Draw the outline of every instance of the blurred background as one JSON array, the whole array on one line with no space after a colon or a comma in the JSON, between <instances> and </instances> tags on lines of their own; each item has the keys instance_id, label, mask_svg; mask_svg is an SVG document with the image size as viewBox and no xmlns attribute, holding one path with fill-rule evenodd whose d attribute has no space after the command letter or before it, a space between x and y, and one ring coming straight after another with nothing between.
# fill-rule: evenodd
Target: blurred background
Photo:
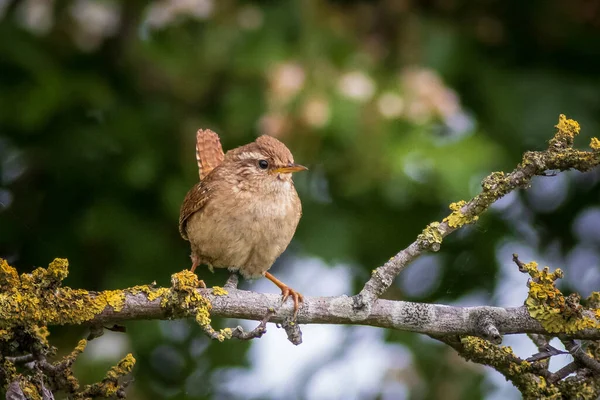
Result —
<instances>
[{"instance_id":1,"label":"blurred background","mask_svg":"<svg viewBox=\"0 0 600 400\"><path fill-rule=\"evenodd\" d=\"M580 122L583 131L576 144L584 148L600 130L600 4L591 0L500 1L428 0L235 1L231 0L103 1L0 0L0 255L24 273L57 257L67 257L72 265L66 285L97 290L121 288L152 282L167 286L171 274L190 266L188 243L178 236L178 210L186 192L199 179L193 147L197 128L215 129L227 150L265 133L283 140L309 172L294 176L305 212L292 244L271 271L305 295L356 294L375 268L410 243L427 223L445 217L449 203L476 195L482 178L494 170L512 170L525 150L544 150L561 112ZM366 327L304 326L304 344L295 348L273 324L262 340L210 343L193 321L129 322L127 334L109 333L91 343L75 367L84 384L97 380L128 351L138 359L129 393L130 399L519 399L519 393L496 371L463 361L454 351L425 336ZM572 172L534 179L531 189L506 196L477 222L446 239L440 252L422 257L399 276L385 298L463 305L520 306L526 297L526 278L511 264L511 253L566 271L562 289L587 295L600 287L600 170L584 174ZM67 353L86 332L82 327L52 328L52 343ZM505 338L523 358L537 351L526 337ZM241 283L245 289L275 293L279 290L266 280ZM223 285L228 274L199 269L207 284ZM550 362L554 370L570 360L560 355ZM235 326L239 321L217 320L215 326Z\"/></svg>"}]
</instances>

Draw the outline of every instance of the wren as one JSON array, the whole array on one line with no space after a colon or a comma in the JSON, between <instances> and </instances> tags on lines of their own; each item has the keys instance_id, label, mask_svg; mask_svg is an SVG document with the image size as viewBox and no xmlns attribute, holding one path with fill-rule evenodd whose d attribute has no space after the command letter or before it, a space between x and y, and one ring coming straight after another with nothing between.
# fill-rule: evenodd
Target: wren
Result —
<instances>
[{"instance_id":1,"label":"wren","mask_svg":"<svg viewBox=\"0 0 600 400\"><path fill-rule=\"evenodd\" d=\"M260 136L253 142L229 151L224 154L217 134L209 130L199 130L197 134L197 152L201 181L191 188L185 198L180 210L179 229L181 236L190 242L191 248L192 272L201 264L206 264L211 268L227 268L232 272L237 272L247 279L266 277L281 289L284 303L289 296L294 300L294 314L303 300L302 295L274 277L268 270L288 246L295 232L302 213L301 203L292 179L292 173L308 169L295 163L292 154L282 142L270 136Z\"/></svg>"}]
</instances>

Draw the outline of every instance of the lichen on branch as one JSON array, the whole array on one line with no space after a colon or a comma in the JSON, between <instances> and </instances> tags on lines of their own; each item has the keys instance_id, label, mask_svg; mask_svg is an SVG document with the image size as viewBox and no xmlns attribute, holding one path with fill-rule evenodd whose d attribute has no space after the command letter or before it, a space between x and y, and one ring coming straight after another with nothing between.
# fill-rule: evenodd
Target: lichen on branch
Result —
<instances>
[{"instance_id":1,"label":"lichen on branch","mask_svg":"<svg viewBox=\"0 0 600 400\"><path fill-rule=\"evenodd\" d=\"M539 270L537 262L521 263L516 254L512 258L517 264L521 272L526 273L532 278L528 281L529 292L525 304L531 317L539 321L548 333L563 333L570 334L588 328L600 328L600 310L596 308L588 308L580 305L580 297L576 292L566 296L556 287L555 281L563 277L563 271L558 269L551 273L548 266Z\"/></svg>"},{"instance_id":2,"label":"lichen on branch","mask_svg":"<svg viewBox=\"0 0 600 400\"><path fill-rule=\"evenodd\" d=\"M497 346L481 338L465 336L457 339L450 337L435 338L453 347L465 360L492 367L500 373L518 389L524 399L569 399L596 400L600 392L600 378L583 369L570 365L566 367L563 375L561 370L554 373L549 371L546 363L537 361L533 362L526 361L515 355L512 349L506 346Z\"/></svg>"},{"instance_id":3,"label":"lichen on branch","mask_svg":"<svg viewBox=\"0 0 600 400\"><path fill-rule=\"evenodd\" d=\"M199 293L200 282L196 274L188 270L183 271L172 275L172 288L163 297L161 301L161 307L165 308L174 318L189 317L194 317L196 321L208 336L221 342L232 337L232 329L226 328L216 332L211 325L210 311L212 307L210 301ZM220 288L216 288L217 295L223 295L224 290Z\"/></svg>"},{"instance_id":4,"label":"lichen on branch","mask_svg":"<svg viewBox=\"0 0 600 400\"><path fill-rule=\"evenodd\" d=\"M104 379L100 382L88 385L81 391L73 396L74 399L81 400L92 398L125 398L125 386L122 381L122 379L128 376L132 371L136 361L130 353L117 364L118 365L112 367L107 373Z\"/></svg>"},{"instance_id":5,"label":"lichen on branch","mask_svg":"<svg viewBox=\"0 0 600 400\"><path fill-rule=\"evenodd\" d=\"M453 347L465 359L492 367L501 373L519 389L524 398L529 399L547 398L552 399L574 398L579 399L597 399L600 392L600 367L599 358L600 354L598 341L592 341L587 345L588 351L582 353L581 346L565 336L587 329L599 329L600 325L598 308L600 304L600 293L596 292L591 294L586 308L579 303L579 296L574 294L565 297L555 285L556 281L564 276L559 268L552 273L548 267L539 270L537 262L522 263L515 253L513 259L520 271L531 276L528 282L529 294L525 302L529 315L539 321L549 335L556 334L565 344L566 352L555 349L548 344L552 336L544 336L545 342L539 353L526 360L517 357L510 347L495 345L489 341L478 337L462 336L458 339L449 336L436 338ZM549 372L546 359L554 355L570 353L576 360L556 372Z\"/></svg>"},{"instance_id":6,"label":"lichen on branch","mask_svg":"<svg viewBox=\"0 0 600 400\"><path fill-rule=\"evenodd\" d=\"M459 228L466 224L473 223L477 221L479 217L478 215L469 216L462 213L461 210L466 204L466 201L462 200L461 201L450 204L449 208L453 211L450 215L443 219L443 222L447 222L451 228Z\"/></svg>"},{"instance_id":7,"label":"lichen on branch","mask_svg":"<svg viewBox=\"0 0 600 400\"><path fill-rule=\"evenodd\" d=\"M427 251L438 251L444 238L448 235L467 224L473 223L495 202L514 190L528 187L533 177L539 175L545 175L547 170L557 170L561 171L573 169L583 172L591 170L600 164L600 141L594 137L590 144L592 151L577 150L573 148L575 137L580 133L580 127L577 122L561 114L554 135L545 151L525 152L521 162L511 173L493 172L482 181L482 192L470 200L450 204L451 213L440 222L434 222L428 225L414 242L391 258L383 265L377 268L355 299L356 306L368 311L372 305L390 286L397 275L413 261Z\"/></svg>"},{"instance_id":8,"label":"lichen on branch","mask_svg":"<svg viewBox=\"0 0 600 400\"><path fill-rule=\"evenodd\" d=\"M489 206L512 190L528 187L533 176L546 174L548 170L590 170L600 164L600 140L593 138L590 144L591 151L575 150L572 146L580 129L577 123L561 114L555 135L544 152L525 152L521 163L510 173L494 172L482 181L482 193L469 200L450 204L451 213L441 221L429 224L412 244L375 269L359 296L307 297L292 325L297 328L302 323L361 324L428 334L447 343L468 359L494 367L519 387L526 398L556 397L558 393L573 395L577 398L595 398L600 392L600 379L596 370L600 353L600 293L594 292L584 307L577 295L564 296L555 286L555 280L562 276L560 271L539 270L534 263L519 265L531 278L525 306L513 308L485 307L462 307L383 300L378 299L404 267L427 251L438 251L445 236L467 224L474 223ZM101 331L104 323L141 319L193 318L211 338L221 341L231 338L246 339L260 337L266 330L267 321L286 324L292 313L291 306L280 303L280 296L242 291L234 287L203 289L195 273L184 271L171 275L171 287L165 288L143 285L125 289L95 292L61 286L68 273L68 260L56 259L46 269L39 268L30 273L21 275L4 260L0 259L0 381L7 390L19 391L34 399L46 390L43 382L72 394L74 398L124 396L125 376L131 372L135 361L130 354L109 371L103 381L81 388L69 368L85 347L85 341L80 342L70 355L52 364L45 360L56 352L48 343L48 325L67 325L90 324L92 330ZM589 340L585 354L578 352L572 364L552 374L536 361L525 361L515 356L510 348L497 346L485 338L501 341L502 335L513 333L558 334L571 345L574 339ZM214 330L211 324L211 313L217 316L258 320L262 323L252 332L243 332L242 328ZM37 362L36 372L25 372L20 364ZM575 372L577 377L563 379Z\"/></svg>"},{"instance_id":9,"label":"lichen on branch","mask_svg":"<svg viewBox=\"0 0 600 400\"><path fill-rule=\"evenodd\" d=\"M71 394L73 399L82 399L102 397L126 397L119 379L130 373L136 361L130 353L116 366L112 368L101 382L87 386L81 390L77 380L72 373L71 366L84 350L87 342L82 339L73 351L59 362L50 365L45 358L53 355L56 350L49 345L47 325L77 325L89 322L107 310L117 313L123 309L127 295L144 294L150 302L159 298L166 314L173 318L193 316L203 329L213 337L221 341L231 337L231 330L214 331L210 325L210 302L197 291L199 284L197 276L187 270L173 275L171 288L153 288L147 285L124 290L111 290L96 292L60 286L68 274L68 260L58 258L51 262L47 268L37 268L31 273L18 274L5 260L0 259L0 381L5 390L20 391L29 398L41 398L46 385L53 389L59 389ZM16 364L23 359L36 363L35 373L19 371Z\"/></svg>"},{"instance_id":10,"label":"lichen on branch","mask_svg":"<svg viewBox=\"0 0 600 400\"><path fill-rule=\"evenodd\" d=\"M47 399L53 393L57 391L67 394L69 398L75 399L108 398L125 398L125 389L129 382L123 378L131 373L135 364L135 359L130 353L116 365L109 370L106 376L102 381L91 385L87 385L82 389L78 380L73 373L72 366L80 355L86 349L87 340L80 340L70 354L55 362L51 363L46 359L54 354L56 350L47 346L44 337L36 337L28 332L27 328L15 327L8 330L14 333L10 346L10 351L6 351L6 343L0 340L0 345L5 347L0 356L0 391L5 390L7 398ZM23 355L11 356L10 353L27 353ZM45 343L38 343L39 339Z\"/></svg>"},{"instance_id":11,"label":"lichen on branch","mask_svg":"<svg viewBox=\"0 0 600 400\"><path fill-rule=\"evenodd\" d=\"M60 287L63 279L68 276L68 263L66 259L57 258L46 268L37 268L31 273L25 273L19 276L14 268L8 265L7 261L0 258L0 329L4 329L19 325L53 325L80 324L91 320L109 306L117 312L123 307L125 296L122 291L105 291L97 293L81 289L72 289L68 287Z\"/></svg>"},{"instance_id":12,"label":"lichen on branch","mask_svg":"<svg viewBox=\"0 0 600 400\"><path fill-rule=\"evenodd\" d=\"M560 398L560 391L558 387L552 385L548 385L545 377L534 373L534 371L541 372L539 368L535 365L517 357L509 346L498 346L480 338L467 336L461 338L459 343L453 345L454 348L459 351L460 355L466 359L480 364L487 365L492 367L502 374L518 388L524 398Z\"/></svg>"}]
</instances>

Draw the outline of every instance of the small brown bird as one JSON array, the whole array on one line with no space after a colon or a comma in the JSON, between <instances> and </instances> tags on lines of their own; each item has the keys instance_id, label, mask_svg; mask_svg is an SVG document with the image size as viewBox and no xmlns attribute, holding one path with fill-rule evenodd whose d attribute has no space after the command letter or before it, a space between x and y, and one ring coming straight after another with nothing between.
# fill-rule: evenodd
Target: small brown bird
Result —
<instances>
[{"instance_id":1,"label":"small brown bird","mask_svg":"<svg viewBox=\"0 0 600 400\"><path fill-rule=\"evenodd\" d=\"M268 271L274 262L288 246L294 234L302 213L300 201L292 180L292 173L308 169L304 166L296 164L289 149L277 139L269 136L260 136L253 142L223 153L217 133L208 130L199 130L197 134L197 154L201 180L187 194L180 210L179 229L182 237L191 243L192 272L201 264L206 264L210 267L227 268L233 272L239 272L246 280L265 276L281 289L284 301L291 296L294 302L294 311L297 312L299 304L303 299L302 295L274 277Z\"/></svg>"}]
</instances>

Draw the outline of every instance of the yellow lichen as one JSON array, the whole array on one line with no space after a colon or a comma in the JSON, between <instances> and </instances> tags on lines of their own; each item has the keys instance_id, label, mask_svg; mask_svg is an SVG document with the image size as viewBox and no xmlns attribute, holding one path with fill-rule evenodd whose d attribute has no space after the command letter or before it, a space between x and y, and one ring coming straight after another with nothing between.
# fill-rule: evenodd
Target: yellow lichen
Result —
<instances>
[{"instance_id":1,"label":"yellow lichen","mask_svg":"<svg viewBox=\"0 0 600 400\"><path fill-rule=\"evenodd\" d=\"M57 282L62 282L68 275L68 259L57 258L49 264L47 271L47 277L53 281Z\"/></svg>"},{"instance_id":2,"label":"yellow lichen","mask_svg":"<svg viewBox=\"0 0 600 400\"><path fill-rule=\"evenodd\" d=\"M213 331L213 337L220 342L227 340L232 338L232 332L231 328L223 328L225 329L220 329L220 331L219 332Z\"/></svg>"},{"instance_id":3,"label":"yellow lichen","mask_svg":"<svg viewBox=\"0 0 600 400\"><path fill-rule=\"evenodd\" d=\"M36 340L44 346L48 347L50 346L48 340L50 333L47 327L45 326L39 326L35 325L30 327L30 331L32 335L32 336L36 338Z\"/></svg>"},{"instance_id":4,"label":"yellow lichen","mask_svg":"<svg viewBox=\"0 0 600 400\"><path fill-rule=\"evenodd\" d=\"M118 395L118 391L123 386L118 383L120 378L131 373L136 361L132 354L129 354L121 360L117 365L112 367L107 373L105 377L101 382L86 386L82 392L77 394L76 399L99 398L97 397L112 398Z\"/></svg>"},{"instance_id":5,"label":"yellow lichen","mask_svg":"<svg viewBox=\"0 0 600 400\"><path fill-rule=\"evenodd\" d=\"M99 296L104 298L107 304L113 308L117 312L121 311L124 305L125 301L125 295L123 291L115 290L108 290L100 293Z\"/></svg>"},{"instance_id":6,"label":"yellow lichen","mask_svg":"<svg viewBox=\"0 0 600 400\"><path fill-rule=\"evenodd\" d=\"M550 146L550 150L559 150L568 148L573 146L575 136L579 134L580 130L580 127L577 121L571 119L567 119L564 114L560 114L558 124L556 125L557 131L554 136L549 142Z\"/></svg>"},{"instance_id":7,"label":"yellow lichen","mask_svg":"<svg viewBox=\"0 0 600 400\"><path fill-rule=\"evenodd\" d=\"M223 328L225 329L221 329L221 333L228 339L230 339L232 336L232 332L231 328Z\"/></svg>"},{"instance_id":8,"label":"yellow lichen","mask_svg":"<svg viewBox=\"0 0 600 400\"><path fill-rule=\"evenodd\" d=\"M461 355L468 359L485 365L489 365L501 373L515 385L521 392L525 398L529 398L560 399L560 391L555 385L548 385L544 378L533 373L532 368L532 364L515 356L512 349L506 346L498 346L478 337L467 336L461 338L461 342L462 348Z\"/></svg>"},{"instance_id":9,"label":"yellow lichen","mask_svg":"<svg viewBox=\"0 0 600 400\"><path fill-rule=\"evenodd\" d=\"M435 246L439 247L443 240L443 236L439 229L440 223L438 222L432 222L418 235L417 240L422 248L429 248Z\"/></svg>"},{"instance_id":10,"label":"yellow lichen","mask_svg":"<svg viewBox=\"0 0 600 400\"><path fill-rule=\"evenodd\" d=\"M590 146L589 144L590 148L591 148L596 151L600 151L600 141L598 138L594 137L591 139Z\"/></svg>"},{"instance_id":11,"label":"yellow lichen","mask_svg":"<svg viewBox=\"0 0 600 400\"><path fill-rule=\"evenodd\" d=\"M8 382L13 381L17 373L15 365L11 362L7 360L4 360L2 367L2 369L5 375L5 380Z\"/></svg>"},{"instance_id":12,"label":"yellow lichen","mask_svg":"<svg viewBox=\"0 0 600 400\"><path fill-rule=\"evenodd\" d=\"M107 372L106 377L108 379L115 380L122 376L129 374L133 369L135 365L136 360L130 352L115 366L113 367Z\"/></svg>"},{"instance_id":13,"label":"yellow lichen","mask_svg":"<svg viewBox=\"0 0 600 400\"><path fill-rule=\"evenodd\" d=\"M564 114L560 114L558 123L555 127L558 129L559 133L565 134L569 135L573 137L579 134L580 130L580 126L578 122L572 119L567 119Z\"/></svg>"},{"instance_id":14,"label":"yellow lichen","mask_svg":"<svg viewBox=\"0 0 600 400\"><path fill-rule=\"evenodd\" d=\"M217 296L223 296L228 294L228 292L227 290L223 288L218 286L214 286L212 289L212 293Z\"/></svg>"},{"instance_id":15,"label":"yellow lichen","mask_svg":"<svg viewBox=\"0 0 600 400\"><path fill-rule=\"evenodd\" d=\"M211 322L210 316L209 309L208 307L201 307L196 311L196 315L195 318L197 322L200 326L205 327L209 326Z\"/></svg>"},{"instance_id":16,"label":"yellow lichen","mask_svg":"<svg viewBox=\"0 0 600 400\"><path fill-rule=\"evenodd\" d=\"M565 398L583 400L598 400L598 384L597 380L589 379L571 379L567 378L559 383L561 389L562 395L560 398L564 399Z\"/></svg>"},{"instance_id":17,"label":"yellow lichen","mask_svg":"<svg viewBox=\"0 0 600 400\"><path fill-rule=\"evenodd\" d=\"M72 354L80 355L85 349L87 346L87 340L83 339L79 341L77 345L74 349Z\"/></svg>"},{"instance_id":18,"label":"yellow lichen","mask_svg":"<svg viewBox=\"0 0 600 400\"><path fill-rule=\"evenodd\" d=\"M37 268L33 272L19 275L4 260L0 260L0 323L0 340L11 340L12 334L11 329L18 326L25 327L45 347L49 346L46 339L48 332L45 326L52 325L82 324L93 319L108 308L118 312L123 309L127 295L144 293L151 302L160 298L161 307L172 317L194 317L200 326L213 338L223 340L231 337L231 330L215 331L211 326L210 312L211 304L207 298L203 297L198 289L201 283L195 274L187 270L172 275L172 286L168 288L154 288L147 285L139 286L126 290L109 290L101 292L93 292L61 286L61 281L68 275L68 263L66 259L56 259L46 268ZM227 291L220 287L213 287L214 295L226 295Z\"/></svg>"},{"instance_id":19,"label":"yellow lichen","mask_svg":"<svg viewBox=\"0 0 600 400\"><path fill-rule=\"evenodd\" d=\"M184 270L174 274L171 277L172 288L175 290L179 290L186 291L192 288L194 289L200 286L199 280L197 275L189 270Z\"/></svg>"},{"instance_id":20,"label":"yellow lichen","mask_svg":"<svg viewBox=\"0 0 600 400\"><path fill-rule=\"evenodd\" d=\"M472 336L461 337L461 342L467 354L471 354L473 358L485 357L487 361L487 364L497 367L504 364L513 374L526 372L530 366L529 362L525 364L513 361L517 360L511 347L505 346L499 346L495 345L490 342L480 338Z\"/></svg>"},{"instance_id":21,"label":"yellow lichen","mask_svg":"<svg viewBox=\"0 0 600 400\"><path fill-rule=\"evenodd\" d=\"M452 203L449 205L449 209L453 211L459 211L462 207L466 205L466 201L462 200L460 200L460 201Z\"/></svg>"},{"instance_id":22,"label":"yellow lichen","mask_svg":"<svg viewBox=\"0 0 600 400\"><path fill-rule=\"evenodd\" d=\"M494 191L499 187L503 186L507 184L506 176L503 171L498 171L492 173L488 176L482 181L482 188L486 191ZM524 163L526 160L524 157Z\"/></svg>"},{"instance_id":23,"label":"yellow lichen","mask_svg":"<svg viewBox=\"0 0 600 400\"><path fill-rule=\"evenodd\" d=\"M463 225L477 221L479 217L475 215L476 216L470 216L466 215L461 212L461 208L466 205L466 201L462 200L461 201L450 204L449 208L453 211L450 215L442 221L447 222L450 227L454 228L458 228L463 226Z\"/></svg>"},{"instance_id":24,"label":"yellow lichen","mask_svg":"<svg viewBox=\"0 0 600 400\"><path fill-rule=\"evenodd\" d=\"M210 311L212 307L210 301L201 295L197 289L200 284L197 275L188 270L173 274L171 278L172 286L161 302L161 306L174 316L194 316L197 322L209 335L213 336L218 335L211 326Z\"/></svg>"},{"instance_id":25,"label":"yellow lichen","mask_svg":"<svg viewBox=\"0 0 600 400\"><path fill-rule=\"evenodd\" d=\"M9 329L0 329L0 341L9 341L13 339L14 335L13 331Z\"/></svg>"},{"instance_id":26,"label":"yellow lichen","mask_svg":"<svg viewBox=\"0 0 600 400\"><path fill-rule=\"evenodd\" d=\"M573 333L583 329L589 328L600 327L600 323L597 321L584 315L579 300L578 296L573 295L566 297L556 288L555 283L556 280L563 277L563 273L560 269L550 272L548 266L539 271L536 261L521 265L521 270L528 273L532 278L529 284L529 293L525 303L531 317L539 321L546 330L551 333Z\"/></svg>"},{"instance_id":27,"label":"yellow lichen","mask_svg":"<svg viewBox=\"0 0 600 400\"><path fill-rule=\"evenodd\" d=\"M39 392L36 386L28 380L26 379L20 379L19 382L19 386L20 386L23 393L26 397L27 399L34 400L42 400L42 397Z\"/></svg>"},{"instance_id":28,"label":"yellow lichen","mask_svg":"<svg viewBox=\"0 0 600 400\"><path fill-rule=\"evenodd\" d=\"M95 293L84 290L59 287L62 280L68 275L68 262L64 259L55 259L47 269L39 268L28 274L23 274L15 279L6 263L2 267L2 271L9 271L12 281L10 287L4 286L0 292L0 328L8 328L17 325L81 324L92 319L109 306L118 311L122 309L125 299L124 293L117 291L110 291Z\"/></svg>"},{"instance_id":29,"label":"yellow lichen","mask_svg":"<svg viewBox=\"0 0 600 400\"><path fill-rule=\"evenodd\" d=\"M587 299L587 304L588 306L594 314L596 319L600 321L600 292L595 291L597 292L592 292L588 298Z\"/></svg>"},{"instance_id":30,"label":"yellow lichen","mask_svg":"<svg viewBox=\"0 0 600 400\"><path fill-rule=\"evenodd\" d=\"M6 260L0 258L0 290L6 290L18 285L19 280L17 271L12 267L8 264Z\"/></svg>"},{"instance_id":31,"label":"yellow lichen","mask_svg":"<svg viewBox=\"0 0 600 400\"><path fill-rule=\"evenodd\" d=\"M129 289L128 292L134 295L141 293L145 294L149 301L153 301L164 296L169 292L169 288L155 288L148 285L138 285Z\"/></svg>"},{"instance_id":32,"label":"yellow lichen","mask_svg":"<svg viewBox=\"0 0 600 400\"><path fill-rule=\"evenodd\" d=\"M97 293L61 287L61 283L68 273L68 263L66 259L56 259L46 268L38 268L30 273L20 275L4 260L0 260L0 342L4 347L8 341L10 346L19 346L17 350L34 354L51 354L53 351L47 339L49 335L47 324L80 324L92 319L108 307L112 307L116 312L121 311L125 303L125 291L111 290ZM117 395L123 386L118 382L118 378L132 371L135 360L130 354L109 371L105 380L98 384L89 385L85 391L79 392L79 382L72 372L71 365L85 349L87 341L82 339L71 352L60 361L54 364L56 376L50 382L60 382L60 389L73 394L74 400L101 396L108 397ZM6 360L2 366L5 382L18 380L20 389L27 398L36 399L40 398L41 388L29 375L18 374L13 364ZM165 293L175 292L175 289L162 289L155 292ZM28 338L26 344L19 343L19 337Z\"/></svg>"}]
</instances>

